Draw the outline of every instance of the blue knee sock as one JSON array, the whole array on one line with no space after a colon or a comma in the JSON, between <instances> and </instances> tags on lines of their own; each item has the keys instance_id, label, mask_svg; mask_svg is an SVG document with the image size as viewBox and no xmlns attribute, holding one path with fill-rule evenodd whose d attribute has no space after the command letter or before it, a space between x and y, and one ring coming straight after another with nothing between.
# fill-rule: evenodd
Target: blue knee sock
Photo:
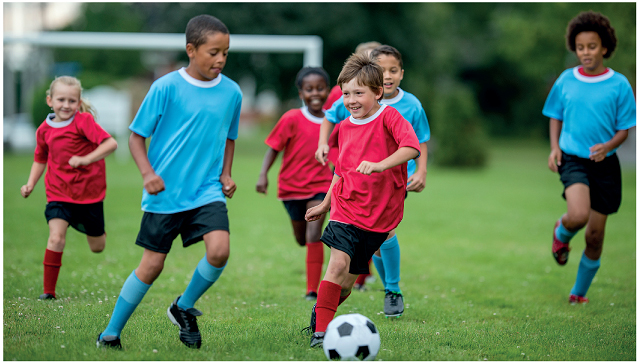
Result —
<instances>
[{"instance_id":1,"label":"blue knee sock","mask_svg":"<svg viewBox=\"0 0 637 362\"><path fill-rule=\"evenodd\" d=\"M379 257L374 254L372 257L373 262L376 269L378 273L380 279L383 285L384 289L386 284L385 281L385 269L383 264L382 257Z\"/></svg>"},{"instance_id":2,"label":"blue knee sock","mask_svg":"<svg viewBox=\"0 0 637 362\"><path fill-rule=\"evenodd\" d=\"M99 336L115 336L119 337L123 328L132 314L143 298L151 285L145 284L136 276L135 271L133 271L124 283L118 298L110 320L108 325L104 332Z\"/></svg>"},{"instance_id":3,"label":"blue knee sock","mask_svg":"<svg viewBox=\"0 0 637 362\"><path fill-rule=\"evenodd\" d=\"M193 276L184 293L178 301L177 305L184 310L194 307L195 302L214 284L221 274L225 267L217 268L208 263L206 255L198 264L193 274Z\"/></svg>"},{"instance_id":4,"label":"blue knee sock","mask_svg":"<svg viewBox=\"0 0 637 362\"><path fill-rule=\"evenodd\" d=\"M380 248L382 260L385 270L385 287L387 290L400 293L401 291L398 285L400 278L400 249L396 235L383 243Z\"/></svg>"},{"instance_id":5,"label":"blue knee sock","mask_svg":"<svg viewBox=\"0 0 637 362\"><path fill-rule=\"evenodd\" d=\"M560 221L556 230L555 229L556 236L561 242L565 243L569 243L570 241L578 231L578 230L574 231L570 231L565 228L562 223L560 218Z\"/></svg>"},{"instance_id":6,"label":"blue knee sock","mask_svg":"<svg viewBox=\"0 0 637 362\"><path fill-rule=\"evenodd\" d=\"M574 295L581 296L585 296L600 266L600 259L596 260L590 260L583 252L580 262L576 279L575 283L570 293Z\"/></svg>"}]
</instances>

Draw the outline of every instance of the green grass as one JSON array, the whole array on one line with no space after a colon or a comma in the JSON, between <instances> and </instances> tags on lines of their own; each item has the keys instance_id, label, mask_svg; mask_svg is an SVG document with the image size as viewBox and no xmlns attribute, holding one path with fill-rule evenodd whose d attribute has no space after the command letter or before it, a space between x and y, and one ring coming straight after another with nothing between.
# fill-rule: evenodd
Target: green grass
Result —
<instances>
[{"instance_id":1,"label":"green grass","mask_svg":"<svg viewBox=\"0 0 637 362\"><path fill-rule=\"evenodd\" d=\"M402 287L407 307L404 317L393 321L383 318L380 280L370 285L372 291L354 293L336 313L358 312L374 320L381 334L380 360L636 360L635 225L635 170L623 170L624 200L619 213L609 218L601 267L589 291L590 304L573 306L566 303L584 244L582 232L574 238L570 263L559 268L550 255L551 230L556 218L565 211L559 178L547 169L548 146L536 143L500 142L493 147L488 168L478 171L461 171L430 167L425 191L407 198L405 217L398 229L402 255ZM122 164L108 158L108 189L105 208L108 237L106 250L100 254L91 253L82 234L69 229L57 291L59 300L43 302L36 299L42 291L42 261L48 233L43 213L45 200L42 181L28 200L21 199L18 189L27 179L32 157L4 155L4 264L3 315L4 360L325 360L322 349L309 349L309 339L299 331L307 325L312 303L304 300L304 250L296 246L286 212L275 196L278 163L270 173L271 189L266 198L254 191L264 149L261 134L238 139L233 175L239 189L229 204L231 231L231 256L224 274L196 305L205 314L198 319L204 340L201 350L188 349L179 342L176 329L165 315L169 303L183 291L205 249L201 243L184 249L177 238L163 271L122 332L123 351L95 349L95 338L106 326L124 280L138 264L143 250L134 244L140 221L141 178L133 162Z\"/></svg>"}]
</instances>

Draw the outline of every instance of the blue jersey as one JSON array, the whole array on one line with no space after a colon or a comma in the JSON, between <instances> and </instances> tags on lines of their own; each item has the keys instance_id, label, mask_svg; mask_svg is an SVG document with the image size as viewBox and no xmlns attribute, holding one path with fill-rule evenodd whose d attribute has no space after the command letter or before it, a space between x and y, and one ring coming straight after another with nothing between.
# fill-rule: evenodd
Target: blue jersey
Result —
<instances>
[{"instance_id":1,"label":"blue jersey","mask_svg":"<svg viewBox=\"0 0 637 362\"><path fill-rule=\"evenodd\" d=\"M389 105L396 109L412 126L420 143L427 142L430 138L430 130L427 117L423 108L419 100L414 95L397 87L398 94L394 98L388 99L381 98L380 105ZM335 124L339 123L343 120L350 116L350 114L345 107L343 101L343 97L334 102L331 108L325 112L325 118L329 121ZM414 175L416 169L416 163L413 159L408 161L408 176Z\"/></svg>"},{"instance_id":2,"label":"blue jersey","mask_svg":"<svg viewBox=\"0 0 637 362\"><path fill-rule=\"evenodd\" d=\"M225 202L220 177L222 171L226 140L237 138L242 95L239 87L235 82L220 74L212 81L202 81L192 78L183 68L157 79L152 85L129 128L133 132L145 138L151 137L148 153L150 163L156 173L164 180L165 190L156 195L150 195L144 189L142 200L142 210L153 213L170 214L193 209L217 201Z\"/></svg>"},{"instance_id":3,"label":"blue jersey","mask_svg":"<svg viewBox=\"0 0 637 362\"><path fill-rule=\"evenodd\" d=\"M609 68L607 73L592 77L579 74L580 66L565 70L558 78L552 88L546 100L542 113L546 116L563 122L559 142L560 149L565 153L579 157L589 159L591 146L609 141L619 131L634 127L636 123L636 105L631 86L626 77ZM609 156L616 152L615 148L606 155Z\"/></svg>"}]
</instances>

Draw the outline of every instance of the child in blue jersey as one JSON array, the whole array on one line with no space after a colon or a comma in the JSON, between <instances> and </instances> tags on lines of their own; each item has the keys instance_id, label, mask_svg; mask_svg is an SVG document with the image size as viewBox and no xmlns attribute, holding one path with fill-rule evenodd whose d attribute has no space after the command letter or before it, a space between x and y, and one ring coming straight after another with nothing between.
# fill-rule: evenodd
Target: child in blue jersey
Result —
<instances>
[{"instance_id":1,"label":"child in blue jersey","mask_svg":"<svg viewBox=\"0 0 637 362\"><path fill-rule=\"evenodd\" d=\"M234 152L234 141L237 137L242 94L237 84L221 74L226 62L229 46L229 31L218 18L200 14L189 21L186 28L186 51L190 61L188 67L169 73L154 82L129 128L132 132L129 142L131 152L143 178L142 208L144 212L136 244L144 248L141 262L124 283L108 325L98 337L97 346L121 347L120 334L127 321L150 287L160 274L173 241L180 233L184 248L202 240L205 244L206 253L196 267L191 280L184 293L176 298L168 308L167 314L172 323L180 327L179 338L188 347L201 348L201 336L195 318L203 314L193 305L220 276L229 257L229 227L225 197L233 197L236 187L231 177L231 170ZM145 142L147 138L152 138L147 152Z\"/></svg>"},{"instance_id":2,"label":"child in blue jersey","mask_svg":"<svg viewBox=\"0 0 637 362\"><path fill-rule=\"evenodd\" d=\"M547 163L552 172L559 172L564 188L563 196L567 203L567 211L554 225L552 254L559 265L566 264L570 249L569 242L580 229L587 225L585 236L586 246L581 258L575 283L570 293L569 300L572 304L589 302L586 294L599 267L607 218L609 214L617 212L621 201L621 172L616 150L627 138L629 129L635 127L636 110L634 94L626 77L604 66L603 60L611 56L616 47L617 39L609 21L604 15L590 11L581 13L569 22L566 37L568 48L576 54L581 64L562 73L553 86L545 103L542 114L550 118L550 133L551 151Z\"/></svg>"},{"instance_id":3,"label":"child in blue jersey","mask_svg":"<svg viewBox=\"0 0 637 362\"><path fill-rule=\"evenodd\" d=\"M421 192L425 188L427 168L427 142L430 138L430 131L428 121L424 110L420 102L414 95L399 88L404 72L401 53L396 49L388 45L382 45L373 49L370 55L375 58L383 69L383 97L380 101L381 105L389 105L396 109L413 127L420 143L421 155L417 160L408 160L408 182L407 191ZM400 250L395 230L391 230L386 240L372 258L385 289L384 311L385 317L400 317L404 311L404 303L401 289L398 284L400 280ZM329 135L335 124L348 117L350 113L346 110L341 97L326 113L325 117L331 124L323 123L316 157L319 162L325 162L322 158L330 149L326 150L327 140L322 137Z\"/></svg>"}]
</instances>

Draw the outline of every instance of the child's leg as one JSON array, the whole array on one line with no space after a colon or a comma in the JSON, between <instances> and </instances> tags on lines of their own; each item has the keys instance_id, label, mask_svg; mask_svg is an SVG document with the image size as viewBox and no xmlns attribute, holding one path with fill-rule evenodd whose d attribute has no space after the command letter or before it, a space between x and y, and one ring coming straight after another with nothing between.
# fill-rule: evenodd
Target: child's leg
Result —
<instances>
[{"instance_id":1,"label":"child's leg","mask_svg":"<svg viewBox=\"0 0 637 362\"><path fill-rule=\"evenodd\" d=\"M226 265L229 255L229 232L224 230L214 230L204 235L203 237L206 248L206 255L199 262L193 274L193 276L185 291L179 299L177 305L181 308L185 310L192 308L198 299L218 280Z\"/></svg>"},{"instance_id":2,"label":"child's leg","mask_svg":"<svg viewBox=\"0 0 637 362\"><path fill-rule=\"evenodd\" d=\"M350 283L348 291L350 291L355 279L349 272L349 265L351 260L348 254L335 248L331 248L330 260L323 280L320 285L317 299L316 310L316 332L325 332L327 326L334 316L336 312L342 293L342 285L346 282Z\"/></svg>"},{"instance_id":3,"label":"child's leg","mask_svg":"<svg viewBox=\"0 0 637 362\"><path fill-rule=\"evenodd\" d=\"M61 263L65 241L66 234L69 223L62 219L58 218L54 218L49 221L49 229L50 231L43 263L44 265L44 274L43 278L44 294L48 294L55 297L55 289L62 263Z\"/></svg>"},{"instance_id":4,"label":"child's leg","mask_svg":"<svg viewBox=\"0 0 637 362\"><path fill-rule=\"evenodd\" d=\"M106 237L106 233L102 234L104 235L98 236L88 236L87 234L87 241L92 252L97 253L99 253L103 251L105 247Z\"/></svg>"},{"instance_id":5,"label":"child's leg","mask_svg":"<svg viewBox=\"0 0 637 362\"><path fill-rule=\"evenodd\" d=\"M295 239L299 246L305 246L307 241L306 238L306 228L307 222L304 220L295 221L297 220L291 220L291 222Z\"/></svg>"},{"instance_id":6,"label":"child's leg","mask_svg":"<svg viewBox=\"0 0 637 362\"><path fill-rule=\"evenodd\" d=\"M587 224L591 210L590 191L589 187L585 184L581 183L576 183L566 188L565 193L567 204L567 213L561 217L559 224L556 229L556 236L561 242L566 243L570 242L571 238L582 228Z\"/></svg>"},{"instance_id":7,"label":"child's leg","mask_svg":"<svg viewBox=\"0 0 637 362\"><path fill-rule=\"evenodd\" d=\"M167 254L160 253L145 249L140 263L137 269L131 273L125 282L118 298L110 320L107 327L100 337L107 336L120 336L122 330L130 317L143 298L150 287L160 274L163 268L164 262Z\"/></svg>"},{"instance_id":8,"label":"child's leg","mask_svg":"<svg viewBox=\"0 0 637 362\"><path fill-rule=\"evenodd\" d=\"M322 269L324 258L324 253L323 244L320 240L325 216L322 216L319 220L312 222L306 222L306 233L304 236L307 241L306 266L307 286L306 293L317 292L319 283L321 279ZM307 203L306 209L319 205L322 200L312 200Z\"/></svg>"},{"instance_id":9,"label":"child's leg","mask_svg":"<svg viewBox=\"0 0 637 362\"><path fill-rule=\"evenodd\" d=\"M400 278L400 249L395 231L393 229L389 234L387 239L380 247L382 262L385 273L384 283L385 289L393 292L400 293L401 291L398 285Z\"/></svg>"},{"instance_id":10,"label":"child's leg","mask_svg":"<svg viewBox=\"0 0 637 362\"><path fill-rule=\"evenodd\" d=\"M604 238L607 215L601 214L593 210L591 210L585 237L586 241L586 247L579 264L576 281L571 291L571 295L585 296L600 266L600 261Z\"/></svg>"}]
</instances>

